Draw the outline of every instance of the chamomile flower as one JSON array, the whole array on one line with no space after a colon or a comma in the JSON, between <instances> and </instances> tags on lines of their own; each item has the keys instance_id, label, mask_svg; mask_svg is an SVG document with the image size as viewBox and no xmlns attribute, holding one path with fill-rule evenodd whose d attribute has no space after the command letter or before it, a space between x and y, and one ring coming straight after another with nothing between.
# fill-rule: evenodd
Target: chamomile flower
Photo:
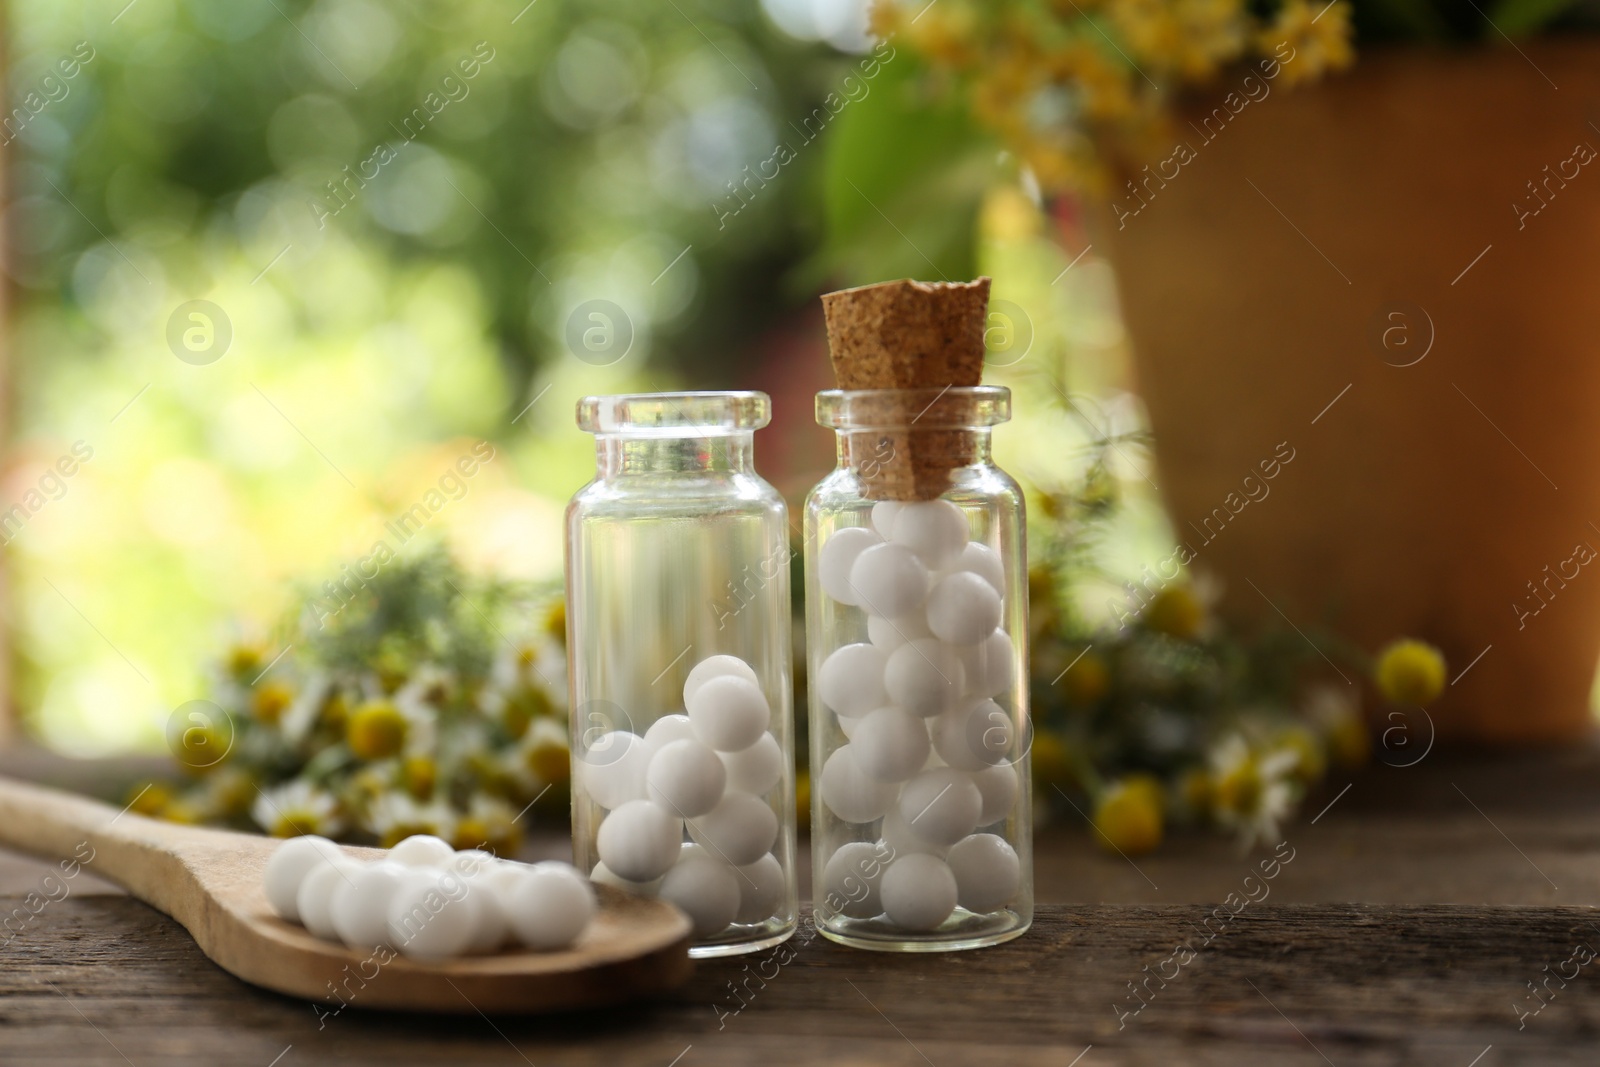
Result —
<instances>
[{"instance_id":1,"label":"chamomile flower","mask_svg":"<svg viewBox=\"0 0 1600 1067\"><path fill-rule=\"evenodd\" d=\"M484 848L502 857L512 855L521 839L521 830L517 823L518 813L502 800L482 793L472 798L467 811L456 819L449 836L452 845L458 849Z\"/></svg>"},{"instance_id":2,"label":"chamomile flower","mask_svg":"<svg viewBox=\"0 0 1600 1067\"><path fill-rule=\"evenodd\" d=\"M274 788L261 791L251 807L251 815L255 822L273 836L283 838L310 834L332 837L341 832L345 825L337 799L324 789L303 780L294 780Z\"/></svg>"},{"instance_id":3,"label":"chamomile flower","mask_svg":"<svg viewBox=\"0 0 1600 1067\"><path fill-rule=\"evenodd\" d=\"M1395 704L1420 706L1428 704L1438 697L1444 688L1446 672L1444 657L1438 649L1424 642L1412 639L1400 639L1389 644L1379 655L1375 669L1375 679L1378 687L1386 699Z\"/></svg>"},{"instance_id":4,"label":"chamomile flower","mask_svg":"<svg viewBox=\"0 0 1600 1067\"><path fill-rule=\"evenodd\" d=\"M1300 758L1293 749L1281 748L1262 753L1252 749L1242 735L1234 734L1223 740L1211 753L1213 815L1220 824L1238 832L1242 848L1247 849L1259 841L1278 840L1280 826L1293 812L1299 793L1293 774Z\"/></svg>"},{"instance_id":5,"label":"chamomile flower","mask_svg":"<svg viewBox=\"0 0 1600 1067\"><path fill-rule=\"evenodd\" d=\"M1322 735L1328 756L1335 765L1347 770L1359 768L1370 759L1372 747L1371 736L1361 714L1358 692L1354 686L1342 686L1329 683L1315 686L1307 693L1304 704L1306 717Z\"/></svg>"},{"instance_id":6,"label":"chamomile flower","mask_svg":"<svg viewBox=\"0 0 1600 1067\"><path fill-rule=\"evenodd\" d=\"M368 829L378 840L381 847L388 848L412 835L423 834L443 837L454 833L455 815L446 805L438 801L419 802L403 792L389 791L376 796L367 813Z\"/></svg>"}]
</instances>

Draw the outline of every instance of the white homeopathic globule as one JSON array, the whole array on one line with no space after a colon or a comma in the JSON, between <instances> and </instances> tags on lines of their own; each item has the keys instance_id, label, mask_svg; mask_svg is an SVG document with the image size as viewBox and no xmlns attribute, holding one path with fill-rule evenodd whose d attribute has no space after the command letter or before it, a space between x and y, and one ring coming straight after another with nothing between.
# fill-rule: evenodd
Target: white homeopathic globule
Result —
<instances>
[{"instance_id":1,"label":"white homeopathic globule","mask_svg":"<svg viewBox=\"0 0 1600 1067\"><path fill-rule=\"evenodd\" d=\"M583 787L601 810L593 844L598 859L589 878L642 896L660 896L690 915L697 940L711 939L735 924L759 925L771 919L786 904L788 873L778 856L781 822L770 798L785 783L786 757L774 729L772 706L752 665L736 656L719 653L700 660L689 671L682 690L684 712L661 714L639 738L618 732L599 735L594 748L608 747L611 751L579 757Z\"/></svg>"},{"instance_id":2,"label":"white homeopathic globule","mask_svg":"<svg viewBox=\"0 0 1600 1067\"><path fill-rule=\"evenodd\" d=\"M1003 909L1021 892L1021 860L1004 835L1022 787L1015 762L1023 742L1012 710L1017 677L1017 645L1004 626L1007 573L1003 557L993 546L972 538L967 512L947 499L916 502L880 501L872 506L869 526L838 526L823 540L817 555L817 585L838 606L823 616L846 643L820 649L813 684L826 715L821 767L814 770L820 809L838 823L824 822L812 830L820 845L819 918L830 912L851 920L873 920L918 936L937 930L960 909L977 914Z\"/></svg>"},{"instance_id":3,"label":"white homeopathic globule","mask_svg":"<svg viewBox=\"0 0 1600 1067\"><path fill-rule=\"evenodd\" d=\"M544 951L565 949L580 939L599 909L592 885L568 863L521 864L475 850L456 851L436 836L415 835L400 842L377 860L363 860L321 837L293 837L276 847L263 872L263 887L272 908L284 921L303 924L310 934L365 952L384 944L418 961L441 961L474 952L497 952L513 934L518 947Z\"/></svg>"}]
</instances>

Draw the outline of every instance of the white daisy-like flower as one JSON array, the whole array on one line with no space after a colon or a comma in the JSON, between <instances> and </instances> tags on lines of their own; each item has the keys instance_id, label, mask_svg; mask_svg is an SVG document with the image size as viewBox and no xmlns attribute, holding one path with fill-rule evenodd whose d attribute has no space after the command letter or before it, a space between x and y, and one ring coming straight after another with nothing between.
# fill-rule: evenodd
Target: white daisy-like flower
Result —
<instances>
[{"instance_id":1,"label":"white daisy-like flower","mask_svg":"<svg viewBox=\"0 0 1600 1067\"><path fill-rule=\"evenodd\" d=\"M428 834L448 839L454 832L456 816L448 806L436 799L422 804L404 792L392 791L383 793L374 799L368 811L369 829L378 839L382 847L391 847L400 840L416 834Z\"/></svg>"},{"instance_id":2,"label":"white daisy-like flower","mask_svg":"<svg viewBox=\"0 0 1600 1067\"><path fill-rule=\"evenodd\" d=\"M1253 751L1242 735L1232 734L1214 748L1210 757L1214 783L1214 815L1220 823L1238 831L1242 850L1247 850L1258 842L1279 841L1281 825L1293 812L1299 795L1299 788L1293 776L1299 761L1299 754L1291 748L1281 748L1263 754Z\"/></svg>"},{"instance_id":3,"label":"white daisy-like flower","mask_svg":"<svg viewBox=\"0 0 1600 1067\"><path fill-rule=\"evenodd\" d=\"M253 820L274 837L288 837L309 834L331 837L342 831L345 824L340 814L338 801L331 793L308 782L295 780L269 790L260 791L251 808Z\"/></svg>"},{"instance_id":4,"label":"white daisy-like flower","mask_svg":"<svg viewBox=\"0 0 1600 1067\"><path fill-rule=\"evenodd\" d=\"M280 720L280 729L286 741L294 747L303 743L315 725L332 687L332 679L326 672L318 671L308 676L295 698Z\"/></svg>"},{"instance_id":5,"label":"white daisy-like flower","mask_svg":"<svg viewBox=\"0 0 1600 1067\"><path fill-rule=\"evenodd\" d=\"M566 706L566 658L564 650L559 643L549 638L533 637L515 643L505 642L501 644L491 668L486 694L503 695L524 687L539 689L549 698L553 707L560 710Z\"/></svg>"}]
</instances>

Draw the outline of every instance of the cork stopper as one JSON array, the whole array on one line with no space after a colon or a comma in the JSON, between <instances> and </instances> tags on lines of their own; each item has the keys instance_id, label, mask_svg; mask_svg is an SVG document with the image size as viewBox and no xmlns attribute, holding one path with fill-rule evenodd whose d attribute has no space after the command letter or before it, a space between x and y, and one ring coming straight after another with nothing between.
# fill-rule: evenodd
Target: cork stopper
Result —
<instances>
[{"instance_id":1,"label":"cork stopper","mask_svg":"<svg viewBox=\"0 0 1600 1067\"><path fill-rule=\"evenodd\" d=\"M870 420L881 429L872 434L871 454L853 462L869 498L880 500L925 500L937 497L949 488L951 471L971 461L971 434L930 423L920 429L915 424L932 399L947 389L980 386L985 353L984 334L991 279L982 277L970 282L936 283L901 280L833 292L822 296L832 363L839 388L846 391L901 390L905 395L886 394L872 406L881 408Z\"/></svg>"}]
</instances>

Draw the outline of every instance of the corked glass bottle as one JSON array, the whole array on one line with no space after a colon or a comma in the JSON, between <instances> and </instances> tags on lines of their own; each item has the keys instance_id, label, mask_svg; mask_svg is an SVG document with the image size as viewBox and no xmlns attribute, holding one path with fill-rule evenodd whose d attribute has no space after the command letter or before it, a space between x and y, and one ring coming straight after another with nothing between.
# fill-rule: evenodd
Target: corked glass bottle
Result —
<instances>
[{"instance_id":1,"label":"corked glass bottle","mask_svg":"<svg viewBox=\"0 0 1600 1067\"><path fill-rule=\"evenodd\" d=\"M1032 922L1032 897L1025 524L1022 492L990 458L991 429L1010 418L1009 390L979 385L988 279L960 286L898 282L825 296L833 363L842 389L818 394L817 420L837 433L838 468L809 494L805 517L815 922L825 936L845 944L881 950L932 951L981 947L1019 936Z\"/></svg>"}]
</instances>

